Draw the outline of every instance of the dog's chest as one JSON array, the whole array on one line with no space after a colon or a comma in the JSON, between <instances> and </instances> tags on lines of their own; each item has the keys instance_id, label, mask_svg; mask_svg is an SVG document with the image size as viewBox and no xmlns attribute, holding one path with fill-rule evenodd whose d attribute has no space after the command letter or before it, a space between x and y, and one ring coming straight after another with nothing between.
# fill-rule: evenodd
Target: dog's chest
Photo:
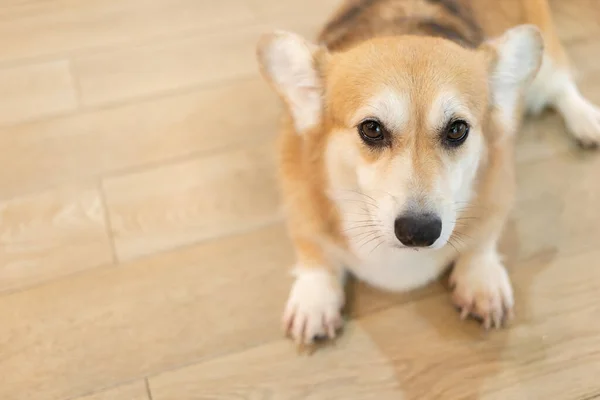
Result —
<instances>
[{"instance_id":1,"label":"dog's chest","mask_svg":"<svg viewBox=\"0 0 600 400\"><path fill-rule=\"evenodd\" d=\"M444 248L437 250L418 250L392 247L389 243L372 239L370 243L366 242L370 239L363 239L352 237L349 241L351 256L354 261L347 266L357 278L382 289L392 291L406 291L423 286L435 279L443 272L452 261L455 254L452 249Z\"/></svg>"}]
</instances>

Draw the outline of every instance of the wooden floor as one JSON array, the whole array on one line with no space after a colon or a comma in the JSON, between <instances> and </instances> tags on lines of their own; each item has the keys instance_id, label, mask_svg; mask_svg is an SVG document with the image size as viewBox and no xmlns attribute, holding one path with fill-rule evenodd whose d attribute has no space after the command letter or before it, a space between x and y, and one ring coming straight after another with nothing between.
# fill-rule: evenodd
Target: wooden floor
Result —
<instances>
[{"instance_id":1,"label":"wooden floor","mask_svg":"<svg viewBox=\"0 0 600 400\"><path fill-rule=\"evenodd\" d=\"M517 298L516 320L510 329L484 334L474 322L460 323L441 282L409 295L386 295L360 285L355 286L347 330L337 343L310 356L299 356L280 332L279 319L290 284L288 270L294 258L283 227L275 179L273 141L277 131L279 104L257 73L253 50L258 35L276 26L312 36L338 0L2 0L0 8L0 400L376 399L600 399L600 154L580 152L565 134L561 120L549 113L526 125L518 146L519 198L503 243ZM583 92L600 105L600 10L596 0L553 0L557 26L578 70Z\"/></svg>"}]
</instances>

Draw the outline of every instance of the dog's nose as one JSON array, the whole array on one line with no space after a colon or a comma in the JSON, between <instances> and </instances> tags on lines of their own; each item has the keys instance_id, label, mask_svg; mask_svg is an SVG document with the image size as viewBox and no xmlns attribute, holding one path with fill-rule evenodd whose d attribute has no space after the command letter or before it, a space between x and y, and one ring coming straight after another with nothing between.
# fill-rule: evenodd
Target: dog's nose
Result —
<instances>
[{"instance_id":1,"label":"dog's nose","mask_svg":"<svg viewBox=\"0 0 600 400\"><path fill-rule=\"evenodd\" d=\"M402 215L395 220L395 234L399 241L406 246L413 247L425 247L430 246L440 237L442 229L442 221L437 215L429 213L427 214L419 214L411 213Z\"/></svg>"}]
</instances>

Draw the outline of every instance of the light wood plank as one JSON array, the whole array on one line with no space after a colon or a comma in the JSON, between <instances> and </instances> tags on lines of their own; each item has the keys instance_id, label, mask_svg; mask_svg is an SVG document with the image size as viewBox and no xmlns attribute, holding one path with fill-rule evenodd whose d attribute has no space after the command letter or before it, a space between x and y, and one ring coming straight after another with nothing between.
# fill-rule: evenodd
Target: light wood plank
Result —
<instances>
[{"instance_id":1,"label":"light wood plank","mask_svg":"<svg viewBox=\"0 0 600 400\"><path fill-rule=\"evenodd\" d=\"M250 4L255 10L261 22L265 24L270 30L284 30L296 33L317 44L319 35L326 23L329 21L337 7L343 0L331 0L319 1L311 0L307 2L295 0L286 2L285 3L271 0L250 0Z\"/></svg>"},{"instance_id":2,"label":"light wood plank","mask_svg":"<svg viewBox=\"0 0 600 400\"><path fill-rule=\"evenodd\" d=\"M116 268L99 268L20 292L0 297L0 355L0 399L61 399L74 397L138 378L198 361L203 358L240 350L281 338L280 316L291 280L288 271L294 260L282 226L276 226L247 234L148 258Z\"/></svg>"},{"instance_id":3,"label":"light wood plank","mask_svg":"<svg viewBox=\"0 0 600 400\"><path fill-rule=\"evenodd\" d=\"M291 280L287 273L295 258L283 226L277 225L217 240L216 236L253 229L278 214L270 146L277 130L278 103L266 83L255 74L254 42L261 29L286 28L312 39L340 0L279 1L275 0L4 0L0 4L0 160L0 296L0 399L148 400L142 378L151 375L156 400L206 398L381 398L588 399L600 395L600 360L597 252L585 253L598 245L600 224L597 156L580 152L565 133L561 119L550 113L528 123L518 143L520 189L515 211L504 236L504 249L517 295L517 320L510 330L483 335L475 323L460 323L441 284L437 283L415 293L392 295L358 284L353 287L350 309L353 320L339 343L308 358L296 356L293 345L280 337L279 320ZM597 60L600 10L596 0L551 0L556 21L580 77L581 92L600 104L600 65ZM91 268L112 261L96 186L77 184L102 178L111 185L123 258L146 257L114 268ZM86 111L78 110L67 60L76 59L77 75L81 77ZM177 246L190 247L150 256ZM193 85L219 85L204 91ZM189 246L207 238L211 243Z\"/></svg>"},{"instance_id":4,"label":"light wood plank","mask_svg":"<svg viewBox=\"0 0 600 400\"><path fill-rule=\"evenodd\" d=\"M268 21L277 21L281 19L285 20L311 17L313 19L318 19L322 26L325 22L342 3L343 5L344 0L290 0L283 2L276 0L248 0L248 2L260 17Z\"/></svg>"},{"instance_id":5,"label":"light wood plank","mask_svg":"<svg viewBox=\"0 0 600 400\"><path fill-rule=\"evenodd\" d=\"M254 79L216 88L112 108L10 128L0 129L0 154L3 164L0 174L0 199L37 188L100 175L184 156L197 152L228 148L251 142L261 141L274 136L277 128L276 121L279 109L275 96L262 80Z\"/></svg>"},{"instance_id":6,"label":"light wood plank","mask_svg":"<svg viewBox=\"0 0 600 400\"><path fill-rule=\"evenodd\" d=\"M585 79L590 79L595 80L597 73L600 69L600 64L596 58L590 55L600 53L600 43L597 38L598 35L589 35L586 39L570 43L565 46L567 52L570 58L571 64L571 68L574 70L576 78L583 87L583 89L588 89ZM592 96L597 96L598 89L587 92ZM597 101L600 97L595 97ZM600 35L600 26L598 30ZM600 19L600 14L598 18Z\"/></svg>"},{"instance_id":7,"label":"light wood plank","mask_svg":"<svg viewBox=\"0 0 600 400\"><path fill-rule=\"evenodd\" d=\"M333 347L323 350L313 357L299 357L291 344L287 341L280 341L237 354L201 364L166 373L150 379L150 386L154 400L186 400L242 398L247 399L262 398L285 399L389 399L399 400L403 398L402 393L397 384L394 372L387 362L385 357L358 326L349 325L344 335Z\"/></svg>"},{"instance_id":8,"label":"light wood plank","mask_svg":"<svg viewBox=\"0 0 600 400\"><path fill-rule=\"evenodd\" d=\"M258 74L255 50L260 35L269 30L264 26L253 25L245 28L233 28L220 33L208 35L204 33L178 38L156 44L151 42L142 46L120 48L116 50L101 52L79 57L74 60L74 71L81 85L83 104L91 105L137 97L163 91L172 90L192 85L207 84L213 85L218 82Z\"/></svg>"},{"instance_id":9,"label":"light wood plank","mask_svg":"<svg viewBox=\"0 0 600 400\"><path fill-rule=\"evenodd\" d=\"M579 148L577 144L567 132L561 117L552 111L548 111L538 116L526 118L522 127L518 135L516 146L516 163L522 164L550 158L556 155L571 152L577 152Z\"/></svg>"},{"instance_id":10,"label":"light wood plank","mask_svg":"<svg viewBox=\"0 0 600 400\"><path fill-rule=\"evenodd\" d=\"M258 76L258 66L255 53L259 37L263 34L276 29L285 29L301 34L308 38L315 38L322 25L323 14L319 14L313 7L309 13L296 13L275 18L265 18L265 24L237 27L208 35L202 32L158 42L151 41L135 46L126 46L79 56L74 59L74 71L81 86L83 103L88 106L123 100L151 94L155 92L174 90L192 85L209 84L252 75Z\"/></svg>"},{"instance_id":11,"label":"light wood plank","mask_svg":"<svg viewBox=\"0 0 600 400\"><path fill-rule=\"evenodd\" d=\"M596 0L573 0L569 1L559 0L550 0L549 3L551 7L553 19L555 23L560 38L564 41L568 42L586 39L600 34L600 25L597 24L600 19L600 10L598 9Z\"/></svg>"},{"instance_id":12,"label":"light wood plank","mask_svg":"<svg viewBox=\"0 0 600 400\"><path fill-rule=\"evenodd\" d=\"M76 400L152 400L148 396L145 380L141 380L128 384L127 384L110 389L101 391L93 394L77 398Z\"/></svg>"},{"instance_id":13,"label":"light wood plank","mask_svg":"<svg viewBox=\"0 0 600 400\"><path fill-rule=\"evenodd\" d=\"M12 124L29 119L34 119L74 110L77 106L77 100L75 90L69 70L69 65L67 61L56 61L47 63L26 65L0 69L0 94L0 125Z\"/></svg>"},{"instance_id":14,"label":"light wood plank","mask_svg":"<svg viewBox=\"0 0 600 400\"><path fill-rule=\"evenodd\" d=\"M600 226L600 184L600 158L592 152L577 151L556 156L546 160L520 165L517 172L518 188L518 200L513 213L514 225L510 225L505 235L515 235L518 248L512 249L522 258L529 258L539 253L559 251L570 254L595 248L599 242L598 226Z\"/></svg>"},{"instance_id":15,"label":"light wood plank","mask_svg":"<svg viewBox=\"0 0 600 400\"><path fill-rule=\"evenodd\" d=\"M600 372L600 324L597 319L600 307L595 299L600 287L600 269L595 268L600 253L596 252L552 260L548 254L515 268L513 275L517 300L517 319L509 329L484 333L477 323L459 321L458 315L449 303L448 296L444 295L416 303L393 308L363 319L360 323L383 353L389 356L393 362L407 398L449 399L466 398L489 399L569 399L584 398L598 391L597 377Z\"/></svg>"},{"instance_id":16,"label":"light wood plank","mask_svg":"<svg viewBox=\"0 0 600 400\"><path fill-rule=\"evenodd\" d=\"M255 20L253 14L244 2L236 0L220 0L216 2L203 0L154 0L150 2L143 0L89 0L85 1L69 0L4 1L0 7L0 61L61 54L103 46L134 42L145 39L176 35L191 30L205 30L224 28L230 24L245 23Z\"/></svg>"},{"instance_id":17,"label":"light wood plank","mask_svg":"<svg viewBox=\"0 0 600 400\"><path fill-rule=\"evenodd\" d=\"M318 37L328 19L331 17L329 7L325 5L326 12L319 12L319 8L307 7L301 10L296 10L290 9L293 13L273 16L268 16L264 18L265 24L270 31L277 30L286 30L300 35L306 39L314 43L318 43Z\"/></svg>"},{"instance_id":18,"label":"light wood plank","mask_svg":"<svg viewBox=\"0 0 600 400\"><path fill-rule=\"evenodd\" d=\"M247 230L281 219L276 180L275 153L272 144L267 144L229 152L106 180L104 186L118 256L120 260L128 259L193 243L202 240Z\"/></svg>"},{"instance_id":19,"label":"light wood plank","mask_svg":"<svg viewBox=\"0 0 600 400\"><path fill-rule=\"evenodd\" d=\"M112 263L112 252L104 219L104 211L97 186L74 186L49 191L0 203L0 291L12 290L93 267Z\"/></svg>"}]
</instances>

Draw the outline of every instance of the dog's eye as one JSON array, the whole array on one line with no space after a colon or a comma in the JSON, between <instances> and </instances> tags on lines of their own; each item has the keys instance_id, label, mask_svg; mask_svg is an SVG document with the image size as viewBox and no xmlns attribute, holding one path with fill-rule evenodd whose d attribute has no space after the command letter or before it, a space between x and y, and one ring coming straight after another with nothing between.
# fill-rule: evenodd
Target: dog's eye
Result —
<instances>
[{"instance_id":1,"label":"dog's eye","mask_svg":"<svg viewBox=\"0 0 600 400\"><path fill-rule=\"evenodd\" d=\"M448 144L455 146L462 144L468 135L469 131L469 126L466 122L461 120L458 120L451 123L447 128L445 134L445 139Z\"/></svg>"},{"instance_id":2,"label":"dog's eye","mask_svg":"<svg viewBox=\"0 0 600 400\"><path fill-rule=\"evenodd\" d=\"M360 123L358 127L362 139L369 143L376 142L383 140L385 136L385 129L378 121L370 119L371 120L366 120Z\"/></svg>"}]
</instances>

